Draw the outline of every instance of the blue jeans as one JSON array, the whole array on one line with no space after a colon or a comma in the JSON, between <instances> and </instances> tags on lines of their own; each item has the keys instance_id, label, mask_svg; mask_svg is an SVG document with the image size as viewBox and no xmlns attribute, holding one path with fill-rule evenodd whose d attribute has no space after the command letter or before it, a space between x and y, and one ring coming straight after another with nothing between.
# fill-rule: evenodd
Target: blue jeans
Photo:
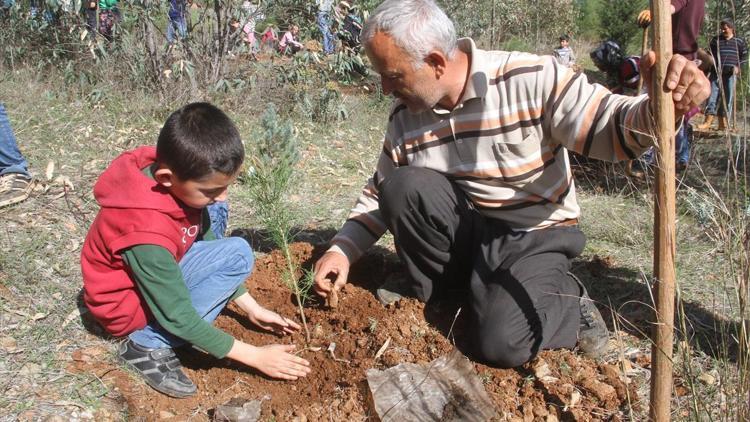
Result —
<instances>
[{"instance_id":1,"label":"blue jeans","mask_svg":"<svg viewBox=\"0 0 750 422\"><path fill-rule=\"evenodd\" d=\"M724 117L731 117L734 88L736 81L736 75L732 75L728 77L719 76L711 79L711 93L706 107L705 114L710 115L717 115ZM722 98L719 86L720 79L723 83L724 97L726 100L726 108Z\"/></svg>"},{"instance_id":2,"label":"blue jeans","mask_svg":"<svg viewBox=\"0 0 750 422\"><path fill-rule=\"evenodd\" d=\"M318 12L317 19L318 26L323 36L323 49L325 54L332 54L334 51L334 41L332 33L330 31L330 14L327 12Z\"/></svg>"},{"instance_id":3,"label":"blue jeans","mask_svg":"<svg viewBox=\"0 0 750 422\"><path fill-rule=\"evenodd\" d=\"M184 39L187 34L187 26L184 17L180 18L174 19L170 17L168 21L167 35L167 40L171 43L175 41L175 32L177 33L180 39Z\"/></svg>"},{"instance_id":4,"label":"blue jeans","mask_svg":"<svg viewBox=\"0 0 750 422\"><path fill-rule=\"evenodd\" d=\"M212 323L227 303L229 299L252 271L254 260L253 251L245 240L238 237L222 238L217 236L218 240L195 242L179 263L185 283L190 293L192 305L200 316L207 322ZM155 321L150 321L147 326L130 334L129 338L138 345L149 349L172 348L184 345L185 341L169 333ZM226 227L226 222L212 222L212 227ZM223 203L218 203L209 207L209 214L213 214L211 208Z\"/></svg>"},{"instance_id":5,"label":"blue jeans","mask_svg":"<svg viewBox=\"0 0 750 422\"><path fill-rule=\"evenodd\" d=\"M675 157L677 162L685 164L689 161L689 152L690 146L689 139L692 132L692 127L688 122L684 122L680 129L675 135ZM654 148L650 148L647 152L641 156L639 160L646 165L650 165L654 164L655 154Z\"/></svg>"},{"instance_id":6,"label":"blue jeans","mask_svg":"<svg viewBox=\"0 0 750 422\"><path fill-rule=\"evenodd\" d=\"M0 175L11 173L19 173L31 177L27 169L28 165L25 159L19 150L17 145L15 136L9 121L4 105L0 102Z\"/></svg>"}]
</instances>

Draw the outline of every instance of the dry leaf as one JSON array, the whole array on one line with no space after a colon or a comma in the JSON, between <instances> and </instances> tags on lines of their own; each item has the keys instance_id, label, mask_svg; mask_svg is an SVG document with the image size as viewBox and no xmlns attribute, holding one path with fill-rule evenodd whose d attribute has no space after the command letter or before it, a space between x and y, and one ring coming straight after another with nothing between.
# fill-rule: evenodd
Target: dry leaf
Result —
<instances>
[{"instance_id":1,"label":"dry leaf","mask_svg":"<svg viewBox=\"0 0 750 422\"><path fill-rule=\"evenodd\" d=\"M52 159L47 164L46 168L45 175L47 181L51 181L53 178L55 167L55 163Z\"/></svg>"},{"instance_id":2,"label":"dry leaf","mask_svg":"<svg viewBox=\"0 0 750 422\"><path fill-rule=\"evenodd\" d=\"M376 353L374 360L376 360L381 357L389 345L391 340L391 337L388 337L388 338Z\"/></svg>"},{"instance_id":3,"label":"dry leaf","mask_svg":"<svg viewBox=\"0 0 750 422\"><path fill-rule=\"evenodd\" d=\"M39 313L34 314L31 318L32 321L37 321L45 318L49 315L44 313L39 312Z\"/></svg>"}]
</instances>

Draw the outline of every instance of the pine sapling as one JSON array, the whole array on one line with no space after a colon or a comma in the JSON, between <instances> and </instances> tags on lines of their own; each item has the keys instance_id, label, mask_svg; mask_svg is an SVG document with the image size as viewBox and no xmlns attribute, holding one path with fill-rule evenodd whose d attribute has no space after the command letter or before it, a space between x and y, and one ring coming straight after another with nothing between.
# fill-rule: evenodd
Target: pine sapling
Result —
<instances>
[{"instance_id":1,"label":"pine sapling","mask_svg":"<svg viewBox=\"0 0 750 422\"><path fill-rule=\"evenodd\" d=\"M294 179L295 167L299 160L300 156L297 140L290 122L281 120L272 104L262 118L260 131L255 132L253 153L249 160L253 167L248 170L249 192L254 202L256 212L275 245L282 251L287 264L282 277L284 284L292 290L296 298L308 345L311 339L304 311L304 303L312 286L312 276L306 275L300 282L297 278L299 263L291 256L290 243L293 237L291 233L295 218L291 205L287 198L287 193Z\"/></svg>"}]
</instances>

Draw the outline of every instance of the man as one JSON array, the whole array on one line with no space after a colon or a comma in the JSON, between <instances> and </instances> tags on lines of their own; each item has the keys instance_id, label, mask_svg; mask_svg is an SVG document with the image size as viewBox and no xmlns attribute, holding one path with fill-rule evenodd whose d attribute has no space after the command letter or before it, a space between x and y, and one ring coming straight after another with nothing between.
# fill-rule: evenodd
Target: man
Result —
<instances>
[{"instance_id":1,"label":"man","mask_svg":"<svg viewBox=\"0 0 750 422\"><path fill-rule=\"evenodd\" d=\"M474 357L499 367L514 367L529 361L542 349L576 347L589 356L598 357L606 350L608 335L604 322L579 281L569 273L570 260L581 253L586 239L577 226L579 211L566 148L597 159L631 160L655 142L645 134L653 131L649 98L616 96L601 86L588 83L586 77L556 63L553 57L477 49L471 39L456 40L453 23L432 0L385 0L364 24L361 40L374 69L380 74L384 93L396 96L376 171L329 249L316 264L316 291L323 296L345 285L350 266L388 229L393 234L397 251L409 274L408 292L427 302L456 287L467 289ZM672 59L666 85L671 91L678 115L708 97L708 82L695 65L679 55ZM377 292L381 302L397 297L395 286L386 286ZM648 76L656 58L652 52L640 62Z\"/></svg>"},{"instance_id":2,"label":"man","mask_svg":"<svg viewBox=\"0 0 750 422\"><path fill-rule=\"evenodd\" d=\"M323 50L326 55L333 54L335 48L333 35L330 30L331 20L331 11L333 3L333 0L316 0L318 9L317 18L318 27L322 34L323 38Z\"/></svg>"}]
</instances>

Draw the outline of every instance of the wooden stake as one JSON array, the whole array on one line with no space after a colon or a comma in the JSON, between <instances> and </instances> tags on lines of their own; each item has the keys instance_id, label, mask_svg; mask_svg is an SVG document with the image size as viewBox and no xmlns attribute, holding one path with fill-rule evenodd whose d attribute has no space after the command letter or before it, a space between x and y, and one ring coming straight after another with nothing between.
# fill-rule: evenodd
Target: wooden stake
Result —
<instances>
[{"instance_id":1,"label":"wooden stake","mask_svg":"<svg viewBox=\"0 0 750 422\"><path fill-rule=\"evenodd\" d=\"M664 88L667 68L672 55L672 34L670 0L650 0L653 19L653 44L656 55L656 64L653 69L651 90L652 109L656 122L658 141L655 192L654 249L654 280L656 287L656 324L654 328L654 344L652 350L652 358L650 408L650 417L652 421L665 422L670 420L670 412L673 366L672 359L675 287L675 165L675 155L674 134L675 116L672 94Z\"/></svg>"}]
</instances>

